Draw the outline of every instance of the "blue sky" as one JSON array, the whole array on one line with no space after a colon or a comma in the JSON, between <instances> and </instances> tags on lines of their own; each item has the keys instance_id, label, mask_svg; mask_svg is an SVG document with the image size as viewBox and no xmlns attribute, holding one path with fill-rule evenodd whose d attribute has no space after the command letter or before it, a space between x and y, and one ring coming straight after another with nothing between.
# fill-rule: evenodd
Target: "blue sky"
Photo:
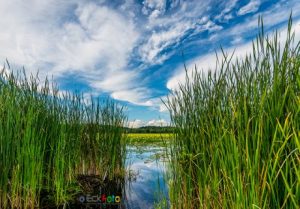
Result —
<instances>
[{"instance_id":1,"label":"blue sky","mask_svg":"<svg viewBox=\"0 0 300 209\"><path fill-rule=\"evenodd\" d=\"M88 95L112 98L127 106L127 112L131 126L154 125L166 125L169 121L168 113L161 101L184 80L184 72L183 63L187 63L188 71L192 70L194 65L205 72L215 64L215 51L219 50L221 45L229 54L235 50L235 58L241 58L251 50L251 41L257 34L257 22L259 14L263 16L266 31L280 30L286 29L288 16L293 9L295 35L299 42L300 8L299 0L278 1L262 0L217 0L119 0L68 0L64 1L50 0L45 1L33 0L12 0L8 1L0 0L0 47L0 59L4 64L6 58L16 70L23 65L28 73L35 73L39 71L40 78L53 77L62 91L81 91L88 99Z\"/></svg>"}]
</instances>

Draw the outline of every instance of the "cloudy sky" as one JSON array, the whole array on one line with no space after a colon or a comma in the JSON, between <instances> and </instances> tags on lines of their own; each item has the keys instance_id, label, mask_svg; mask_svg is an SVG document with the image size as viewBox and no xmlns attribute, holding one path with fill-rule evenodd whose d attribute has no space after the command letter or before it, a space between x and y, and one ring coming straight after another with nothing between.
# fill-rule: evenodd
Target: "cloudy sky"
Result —
<instances>
[{"instance_id":1,"label":"cloudy sky","mask_svg":"<svg viewBox=\"0 0 300 209\"><path fill-rule=\"evenodd\" d=\"M251 49L251 41L256 35L258 31L257 24L259 15L263 15L265 29L270 32L276 29L283 30L287 27L287 20L291 11L293 12L295 30L299 32L300 8L299 0L200 0L61 0L0 0L0 62L4 65L6 58L14 69L20 69L23 65L28 73L35 73L39 71L40 77L51 76L63 91L79 91L89 95L112 98L127 106L127 112L132 126L167 124L169 120L168 113L161 102L171 90L177 87L179 82L184 81L184 72L183 63L185 62L190 70L196 63L198 68L205 71L215 65L215 51L219 50L221 45L228 52L235 50L236 56L242 56Z\"/></svg>"}]
</instances>

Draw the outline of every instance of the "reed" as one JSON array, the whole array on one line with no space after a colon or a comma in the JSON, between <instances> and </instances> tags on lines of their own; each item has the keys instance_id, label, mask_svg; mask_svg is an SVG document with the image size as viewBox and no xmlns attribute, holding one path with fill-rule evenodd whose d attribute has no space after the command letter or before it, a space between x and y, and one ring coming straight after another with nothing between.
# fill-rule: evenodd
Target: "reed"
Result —
<instances>
[{"instance_id":1,"label":"reed","mask_svg":"<svg viewBox=\"0 0 300 209\"><path fill-rule=\"evenodd\" d=\"M280 44L278 32L271 38L265 35L261 17L259 23L260 32L253 44L253 51L241 60L234 60L223 52L223 60L217 63L217 68L205 75L195 69L192 75L186 74L186 82L180 85L179 89L173 91L165 102L169 110L172 122L175 127L174 138L171 142L170 152L171 158L169 178L170 190L169 194L172 208L296 208L300 208L300 46L300 42L295 42L292 27L292 17L289 21L286 41Z\"/></svg>"},{"instance_id":2,"label":"reed","mask_svg":"<svg viewBox=\"0 0 300 209\"><path fill-rule=\"evenodd\" d=\"M47 80L40 85L38 75L29 77L24 73L5 73L5 68L0 75L0 192L0 208L36 208L47 202L51 202L56 206L66 204L79 190L75 177L80 174L94 174L103 179L113 179L124 169L125 151L125 145L122 132L126 117L123 113L123 108L114 102L109 100L104 101L91 99L91 103L87 103L82 95L70 93L60 94L58 88Z\"/></svg>"}]
</instances>

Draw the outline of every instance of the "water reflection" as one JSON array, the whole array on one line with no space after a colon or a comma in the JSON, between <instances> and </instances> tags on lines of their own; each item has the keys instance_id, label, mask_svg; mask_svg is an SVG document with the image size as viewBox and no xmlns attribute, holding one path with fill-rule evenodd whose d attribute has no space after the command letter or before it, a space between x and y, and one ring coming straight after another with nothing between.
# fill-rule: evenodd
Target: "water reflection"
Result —
<instances>
[{"instance_id":1,"label":"water reflection","mask_svg":"<svg viewBox=\"0 0 300 209\"><path fill-rule=\"evenodd\" d=\"M127 149L128 150L127 161L126 162L129 169L133 171L133 175L136 175L133 181L126 181L125 188L126 198L125 204L127 208L135 209L154 208L154 205L159 203L159 202L168 197L168 192L164 177L165 167L165 147L145 146L128 146Z\"/></svg>"},{"instance_id":2,"label":"water reflection","mask_svg":"<svg viewBox=\"0 0 300 209\"><path fill-rule=\"evenodd\" d=\"M75 204L69 204L69 208L76 208L121 209L148 209L155 208L155 204L162 204L165 200L163 208L169 208L167 203L168 191L165 181L164 176L166 165L165 147L160 146L127 146L127 152L126 163L127 173L126 178L116 179L109 181L101 182L97 176L88 176L84 175L78 177L78 182L80 182L81 188L86 192L77 195Z\"/></svg>"}]
</instances>

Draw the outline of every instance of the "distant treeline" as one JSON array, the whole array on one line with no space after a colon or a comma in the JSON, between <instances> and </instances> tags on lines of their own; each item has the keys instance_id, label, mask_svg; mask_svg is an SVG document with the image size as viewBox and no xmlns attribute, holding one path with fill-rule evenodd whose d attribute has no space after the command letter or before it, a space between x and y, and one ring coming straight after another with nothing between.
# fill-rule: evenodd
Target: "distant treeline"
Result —
<instances>
[{"instance_id":1,"label":"distant treeline","mask_svg":"<svg viewBox=\"0 0 300 209\"><path fill-rule=\"evenodd\" d=\"M174 128L169 126L164 127L150 126L143 126L145 127L134 128L130 128L124 127L125 131L128 133L173 133Z\"/></svg>"}]
</instances>

